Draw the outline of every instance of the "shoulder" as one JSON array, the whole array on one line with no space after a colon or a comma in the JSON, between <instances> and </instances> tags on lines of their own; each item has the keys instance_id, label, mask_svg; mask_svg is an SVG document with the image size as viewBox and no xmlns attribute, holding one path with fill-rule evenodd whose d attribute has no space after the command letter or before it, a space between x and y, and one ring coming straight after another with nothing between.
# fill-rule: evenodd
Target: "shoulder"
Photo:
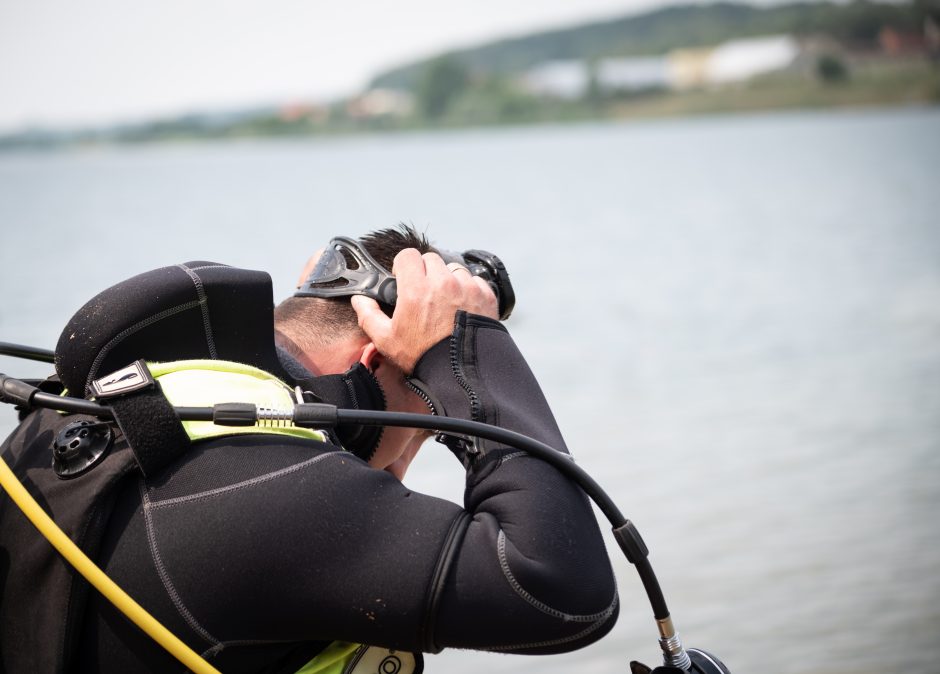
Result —
<instances>
[{"instance_id":1,"label":"shoulder","mask_svg":"<svg viewBox=\"0 0 940 674\"><path fill-rule=\"evenodd\" d=\"M291 482L291 476L306 475L316 466L339 462L358 461L353 455L330 443L281 435L263 434L243 434L213 438L194 443L189 451L164 470L145 482L151 500L189 496L204 492L223 489L245 488L267 482Z\"/></svg>"}]
</instances>

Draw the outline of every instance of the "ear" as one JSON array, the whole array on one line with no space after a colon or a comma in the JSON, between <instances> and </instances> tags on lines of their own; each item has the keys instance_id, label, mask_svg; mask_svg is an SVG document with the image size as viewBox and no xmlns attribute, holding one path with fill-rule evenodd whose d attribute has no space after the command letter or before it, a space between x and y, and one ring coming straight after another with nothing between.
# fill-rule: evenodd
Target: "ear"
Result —
<instances>
[{"instance_id":1,"label":"ear","mask_svg":"<svg viewBox=\"0 0 940 674\"><path fill-rule=\"evenodd\" d=\"M361 364L371 371L373 371L382 364L384 358L379 352L373 343L370 340L363 348L359 360Z\"/></svg>"}]
</instances>

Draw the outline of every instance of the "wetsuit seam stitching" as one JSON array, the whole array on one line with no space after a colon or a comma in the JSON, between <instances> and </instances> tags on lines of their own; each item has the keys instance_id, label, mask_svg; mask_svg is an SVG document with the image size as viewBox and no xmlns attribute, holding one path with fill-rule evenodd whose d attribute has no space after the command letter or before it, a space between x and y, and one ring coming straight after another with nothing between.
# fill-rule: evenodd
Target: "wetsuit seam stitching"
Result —
<instances>
[{"instance_id":1,"label":"wetsuit seam stitching","mask_svg":"<svg viewBox=\"0 0 940 674\"><path fill-rule=\"evenodd\" d=\"M253 640L248 639L244 640L234 640L220 641L216 644L200 653L203 658L213 657L223 652L226 648L242 646L253 646L273 644L290 644L295 642L293 640L285 639L281 640L269 639L255 639Z\"/></svg>"},{"instance_id":2,"label":"wetsuit seam stitching","mask_svg":"<svg viewBox=\"0 0 940 674\"><path fill-rule=\"evenodd\" d=\"M143 480L139 480L140 489L147 536L152 558L161 581L174 606L185 621L199 636L214 646L220 644L219 640L215 639L196 619L186 607L172 582L160 556L156 540L156 535L151 512L151 506L146 485Z\"/></svg>"},{"instance_id":3,"label":"wetsuit seam stitching","mask_svg":"<svg viewBox=\"0 0 940 674\"><path fill-rule=\"evenodd\" d=\"M497 467L499 467L511 460L522 457L528 456L528 453L523 451L513 452L514 453L507 454L500 458L498 462Z\"/></svg>"},{"instance_id":4,"label":"wetsuit seam stitching","mask_svg":"<svg viewBox=\"0 0 940 674\"><path fill-rule=\"evenodd\" d=\"M609 615L617 600L616 590L612 603L602 611L592 614L584 615L570 614L554 608L545 603L540 601L525 590L511 572L506 554L506 536L504 530L500 529L497 538L497 550L499 563L505 577L516 593L530 605L548 615L562 620L566 622L592 622L603 619Z\"/></svg>"},{"instance_id":5,"label":"wetsuit seam stitching","mask_svg":"<svg viewBox=\"0 0 940 674\"><path fill-rule=\"evenodd\" d=\"M164 319L190 309L194 308L200 304L197 299L160 312L140 321L119 333L102 348L93 362L86 380L86 388L90 385L93 380L98 368L111 350L125 338L150 325Z\"/></svg>"},{"instance_id":6,"label":"wetsuit seam stitching","mask_svg":"<svg viewBox=\"0 0 940 674\"><path fill-rule=\"evenodd\" d=\"M237 491L279 478L305 468L323 459L340 453L340 451L333 451L316 456L299 463L247 480L230 485L189 495L154 501L149 502L152 510L202 500Z\"/></svg>"},{"instance_id":7,"label":"wetsuit seam stitching","mask_svg":"<svg viewBox=\"0 0 940 674\"><path fill-rule=\"evenodd\" d=\"M191 279L195 287L199 301L203 322L207 345L211 359L217 359L218 357L214 341L208 309L208 298L201 279L192 269L183 264L176 265L185 272Z\"/></svg>"},{"instance_id":8,"label":"wetsuit seam stitching","mask_svg":"<svg viewBox=\"0 0 940 674\"><path fill-rule=\"evenodd\" d=\"M207 269L215 269L219 268L228 269L232 268L228 265L220 264L215 265L204 265L193 267L188 267L193 271L199 271Z\"/></svg>"},{"instance_id":9,"label":"wetsuit seam stitching","mask_svg":"<svg viewBox=\"0 0 940 674\"><path fill-rule=\"evenodd\" d=\"M471 517L466 511L460 511L451 524L441 549L431 582L426 604L426 612L422 632L421 642L429 652L439 652L439 648L435 642L434 626L445 584L460 544L468 528Z\"/></svg>"},{"instance_id":10,"label":"wetsuit seam stitching","mask_svg":"<svg viewBox=\"0 0 940 674\"><path fill-rule=\"evenodd\" d=\"M521 644L502 646L488 646L480 647L480 650L497 651L508 651L548 647L572 642L583 638L594 632L605 624L616 608L618 602L618 598L615 592L614 602L611 605L605 612L604 619L595 622L576 634L551 640Z\"/></svg>"}]
</instances>

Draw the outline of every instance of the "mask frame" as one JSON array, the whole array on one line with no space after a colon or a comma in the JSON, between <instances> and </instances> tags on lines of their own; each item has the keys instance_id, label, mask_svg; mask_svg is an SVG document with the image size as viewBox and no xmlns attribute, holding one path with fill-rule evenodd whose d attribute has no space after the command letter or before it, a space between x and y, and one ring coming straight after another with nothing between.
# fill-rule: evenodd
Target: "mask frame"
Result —
<instances>
[{"instance_id":1,"label":"mask frame","mask_svg":"<svg viewBox=\"0 0 940 674\"><path fill-rule=\"evenodd\" d=\"M332 238L314 268L295 293L294 297L334 298L361 295L371 298L388 308L393 308L397 301L397 283L394 276L374 259L356 240L342 236ZM441 250L436 251L446 263L455 262L465 266L472 275L481 277L488 282L498 299L500 320L509 319L515 304L515 294L505 266L497 256L487 251L473 249L460 253ZM349 268L346 253L357 264L356 268ZM345 281L344 285L328 285L338 281Z\"/></svg>"}]
</instances>

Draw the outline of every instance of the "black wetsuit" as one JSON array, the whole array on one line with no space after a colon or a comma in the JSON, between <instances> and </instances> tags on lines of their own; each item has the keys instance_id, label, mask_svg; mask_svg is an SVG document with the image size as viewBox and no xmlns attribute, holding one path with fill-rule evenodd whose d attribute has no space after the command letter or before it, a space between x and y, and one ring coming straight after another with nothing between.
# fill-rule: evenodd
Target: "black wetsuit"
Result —
<instances>
[{"instance_id":1,"label":"black wetsuit","mask_svg":"<svg viewBox=\"0 0 940 674\"><path fill-rule=\"evenodd\" d=\"M342 640L431 653L449 646L523 653L554 653L579 648L605 635L615 622L618 605L613 575L594 515L585 496L553 467L517 451L485 442L454 449L468 471L464 507L411 491L388 474L331 445L273 435L242 435L199 441L187 455L147 482L136 476L124 481L98 557L106 572L177 635L224 672L295 671L329 642ZM500 323L460 313L454 335L431 349L417 364L413 380L441 414L491 423L529 435L560 449L565 445L533 375ZM92 672L179 671L180 665L95 593L88 602L75 670Z\"/></svg>"}]
</instances>

